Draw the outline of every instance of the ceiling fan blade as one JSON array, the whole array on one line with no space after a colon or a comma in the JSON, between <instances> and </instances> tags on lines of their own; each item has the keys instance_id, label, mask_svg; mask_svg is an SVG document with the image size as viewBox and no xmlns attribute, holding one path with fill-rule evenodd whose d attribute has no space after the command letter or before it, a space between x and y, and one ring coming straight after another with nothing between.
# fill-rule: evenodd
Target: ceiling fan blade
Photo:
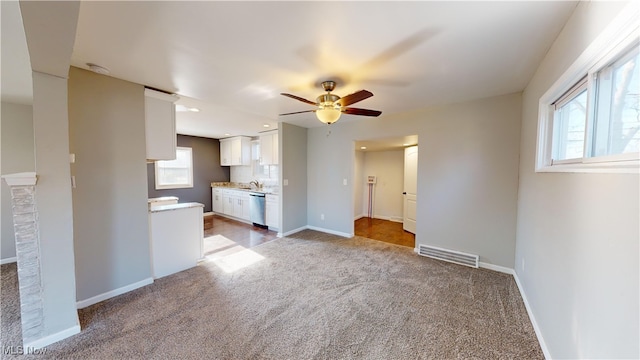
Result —
<instances>
[{"instance_id":1,"label":"ceiling fan blade","mask_svg":"<svg viewBox=\"0 0 640 360\"><path fill-rule=\"evenodd\" d=\"M369 116L375 117L380 116L382 112L380 111L367 109L355 108L349 108L347 107L342 109L342 112L346 114L356 115Z\"/></svg>"},{"instance_id":2,"label":"ceiling fan blade","mask_svg":"<svg viewBox=\"0 0 640 360\"><path fill-rule=\"evenodd\" d=\"M370 92L366 90L361 90L351 94L347 95L341 98L337 101L341 106L347 106L363 100L373 96L373 93Z\"/></svg>"},{"instance_id":3,"label":"ceiling fan blade","mask_svg":"<svg viewBox=\"0 0 640 360\"><path fill-rule=\"evenodd\" d=\"M297 96L290 94L285 93L281 93L281 95L298 100L299 101L312 105L316 106L317 104L314 102Z\"/></svg>"},{"instance_id":4,"label":"ceiling fan blade","mask_svg":"<svg viewBox=\"0 0 640 360\"><path fill-rule=\"evenodd\" d=\"M279 116L288 115L303 113L311 112L315 112L317 110L305 110L307 111L302 111L287 113L279 114Z\"/></svg>"}]
</instances>

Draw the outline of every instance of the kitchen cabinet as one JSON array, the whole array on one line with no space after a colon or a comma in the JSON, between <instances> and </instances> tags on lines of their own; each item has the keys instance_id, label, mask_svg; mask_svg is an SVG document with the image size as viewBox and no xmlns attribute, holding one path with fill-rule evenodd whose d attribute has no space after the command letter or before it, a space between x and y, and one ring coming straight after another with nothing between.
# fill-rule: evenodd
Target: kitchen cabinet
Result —
<instances>
[{"instance_id":1,"label":"kitchen cabinet","mask_svg":"<svg viewBox=\"0 0 640 360\"><path fill-rule=\"evenodd\" d=\"M239 190L224 189L222 192L222 213L229 216L244 220L250 220L250 197L248 192Z\"/></svg>"},{"instance_id":2,"label":"kitchen cabinet","mask_svg":"<svg viewBox=\"0 0 640 360\"><path fill-rule=\"evenodd\" d=\"M279 223L280 219L279 204L279 196L274 194L266 194L266 202L265 200L266 207L265 211L266 219L266 225L271 229L279 229L280 225Z\"/></svg>"},{"instance_id":3,"label":"kitchen cabinet","mask_svg":"<svg viewBox=\"0 0 640 360\"><path fill-rule=\"evenodd\" d=\"M242 199L242 213L241 218L245 220L250 220L250 196L248 192L242 192L241 201Z\"/></svg>"},{"instance_id":4,"label":"kitchen cabinet","mask_svg":"<svg viewBox=\"0 0 640 360\"><path fill-rule=\"evenodd\" d=\"M278 149L278 135L277 131L272 133L264 134L259 136L260 144L260 165L276 165L279 163L278 158L279 154Z\"/></svg>"},{"instance_id":5,"label":"kitchen cabinet","mask_svg":"<svg viewBox=\"0 0 640 360\"><path fill-rule=\"evenodd\" d=\"M146 156L148 160L174 160L176 157L176 139L175 116L175 107L174 102L179 98L175 95L161 92L149 89L145 89L145 125L146 147Z\"/></svg>"},{"instance_id":6,"label":"kitchen cabinet","mask_svg":"<svg viewBox=\"0 0 640 360\"><path fill-rule=\"evenodd\" d=\"M222 194L222 190L218 188L212 188L212 211L216 213L223 213L223 205Z\"/></svg>"},{"instance_id":7,"label":"kitchen cabinet","mask_svg":"<svg viewBox=\"0 0 640 360\"><path fill-rule=\"evenodd\" d=\"M239 136L230 138L222 139L220 141L220 160L221 166L250 165L251 151L251 140L249 137Z\"/></svg>"}]
</instances>

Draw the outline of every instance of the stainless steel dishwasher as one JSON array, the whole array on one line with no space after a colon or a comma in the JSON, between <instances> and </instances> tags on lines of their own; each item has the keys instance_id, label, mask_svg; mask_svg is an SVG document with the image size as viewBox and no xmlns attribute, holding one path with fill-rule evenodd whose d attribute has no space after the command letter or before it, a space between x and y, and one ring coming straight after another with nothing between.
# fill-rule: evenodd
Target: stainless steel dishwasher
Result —
<instances>
[{"instance_id":1,"label":"stainless steel dishwasher","mask_svg":"<svg viewBox=\"0 0 640 360\"><path fill-rule=\"evenodd\" d=\"M265 193L250 192L250 218L253 224L253 225L261 227L266 228L265 209Z\"/></svg>"}]
</instances>

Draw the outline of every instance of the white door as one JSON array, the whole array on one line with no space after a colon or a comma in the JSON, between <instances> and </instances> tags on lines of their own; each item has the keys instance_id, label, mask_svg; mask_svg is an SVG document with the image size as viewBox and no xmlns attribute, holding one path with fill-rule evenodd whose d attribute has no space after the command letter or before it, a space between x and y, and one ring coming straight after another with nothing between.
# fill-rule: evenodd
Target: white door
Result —
<instances>
[{"instance_id":1,"label":"white door","mask_svg":"<svg viewBox=\"0 0 640 360\"><path fill-rule=\"evenodd\" d=\"M404 159L404 202L403 225L403 229L407 231L415 234L416 230L417 187L418 148L417 145L411 147L405 148Z\"/></svg>"}]
</instances>

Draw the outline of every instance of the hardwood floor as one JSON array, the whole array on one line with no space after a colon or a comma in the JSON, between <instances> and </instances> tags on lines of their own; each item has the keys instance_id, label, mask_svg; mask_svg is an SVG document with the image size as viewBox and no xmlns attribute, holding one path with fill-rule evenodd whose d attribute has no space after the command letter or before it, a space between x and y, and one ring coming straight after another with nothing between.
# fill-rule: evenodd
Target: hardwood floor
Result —
<instances>
[{"instance_id":1,"label":"hardwood floor","mask_svg":"<svg viewBox=\"0 0 640 360\"><path fill-rule=\"evenodd\" d=\"M277 233L272 231L216 215L211 215L210 228L204 229L204 255L209 259L222 257L241 250L250 248L273 240L277 238Z\"/></svg>"},{"instance_id":2,"label":"hardwood floor","mask_svg":"<svg viewBox=\"0 0 640 360\"><path fill-rule=\"evenodd\" d=\"M379 219L364 217L355 221L354 231L355 235L365 237L372 239L410 247L415 247L415 235L409 232L403 230L403 225L402 223Z\"/></svg>"},{"instance_id":3,"label":"hardwood floor","mask_svg":"<svg viewBox=\"0 0 640 360\"><path fill-rule=\"evenodd\" d=\"M216 215L210 215L207 220L204 232L204 255L210 259L215 259L277 239L277 233L272 231ZM415 235L403 230L401 223L378 219L365 217L355 221L354 231L355 235L413 248L415 244Z\"/></svg>"}]
</instances>

